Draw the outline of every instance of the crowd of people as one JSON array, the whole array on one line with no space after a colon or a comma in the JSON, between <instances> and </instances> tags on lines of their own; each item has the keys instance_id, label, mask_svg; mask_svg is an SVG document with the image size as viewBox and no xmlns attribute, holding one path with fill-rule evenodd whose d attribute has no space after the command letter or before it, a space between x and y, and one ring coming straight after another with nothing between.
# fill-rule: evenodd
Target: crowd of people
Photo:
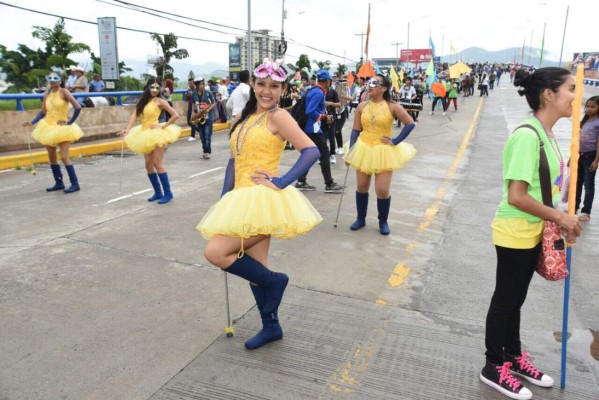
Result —
<instances>
[{"instance_id":1,"label":"crowd of people","mask_svg":"<svg viewBox=\"0 0 599 400\"><path fill-rule=\"evenodd\" d=\"M599 160L599 100L594 96L587 101L581 126L579 180L577 185L576 208L583 207L577 217L543 203L539 168L539 149L544 148L548 161L554 199L563 186L566 164L552 130L558 119L571 117L574 92L574 79L569 71L559 68L542 68L537 70L507 69L484 65L453 80L440 70L429 88L426 75L407 71L399 91L395 91L388 76L356 77L353 85L321 68L313 77L289 77L278 61L265 60L253 72L241 71L239 85L229 94L225 81L218 84L199 78L191 80L186 94L188 123L191 127L191 141L198 134L202 142L204 159L210 159L212 126L216 119L234 121L229 136L230 152L220 199L203 217L197 228L207 241L205 258L218 268L247 280L262 321L262 329L244 344L249 349L256 349L284 337L279 318L279 307L289 280L288 275L269 269L270 238L290 239L307 233L323 220L317 210L301 192L317 190L305 180L309 170L319 160L326 193L344 193L345 187L332 179L330 164L336 162L335 155L342 155L348 169L354 167L356 175L355 202L357 218L349 227L353 232L365 227L371 181L373 174L380 235L389 235L391 231L388 221L391 204L390 188L393 175L416 155L416 148L405 141L417 125L420 107L412 107L408 104L422 104L424 96L432 94L432 113L440 100L444 115L452 101L456 112L458 96L471 97L475 84L483 97L499 83L502 73L508 73L519 94L525 97L534 115L522 123L506 141L503 160L503 195L492 224L493 240L497 254L496 284L486 319L486 364L480 374L480 380L512 399L529 399L533 395L516 376L542 387L552 387L553 379L539 370L520 342L520 314L539 256L544 221L553 221L561 227L568 242L573 243L581 233L580 221L589 221L594 193L594 180ZM171 105L172 82L150 78L125 129L120 132L129 148L144 157L146 172L155 193L147 201L167 204L174 198L163 161L166 148L180 137L179 115ZM46 190L70 193L80 190L74 168L68 157L69 145L84 135L75 122L82 109L57 73L50 73L41 112L24 126L37 125L31 136L47 148L55 184ZM286 173L278 175L284 148L294 149L300 155ZM342 130L352 108L355 113L349 140L344 144ZM72 185L66 190L57 156L58 147ZM396 137L392 135L394 120L404 126ZM302 107L303 119L296 118L292 109ZM68 120L67 109L70 103L75 110ZM586 194L582 202L582 186ZM76 80L72 87L79 90Z\"/></svg>"}]
</instances>

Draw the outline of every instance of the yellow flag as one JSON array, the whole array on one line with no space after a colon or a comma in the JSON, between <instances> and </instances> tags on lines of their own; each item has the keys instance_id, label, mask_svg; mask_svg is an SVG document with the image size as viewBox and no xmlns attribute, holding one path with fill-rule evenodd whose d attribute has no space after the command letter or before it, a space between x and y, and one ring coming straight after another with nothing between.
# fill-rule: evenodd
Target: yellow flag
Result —
<instances>
[{"instance_id":1,"label":"yellow flag","mask_svg":"<svg viewBox=\"0 0 599 400\"><path fill-rule=\"evenodd\" d=\"M399 75L399 83L402 84L403 84L404 78L404 71L402 70L400 70Z\"/></svg>"},{"instance_id":2,"label":"yellow flag","mask_svg":"<svg viewBox=\"0 0 599 400\"><path fill-rule=\"evenodd\" d=\"M390 71L392 86L393 84L394 89L398 92L400 88L399 89L399 85L397 73L396 73L394 68L392 67L391 67Z\"/></svg>"}]
</instances>

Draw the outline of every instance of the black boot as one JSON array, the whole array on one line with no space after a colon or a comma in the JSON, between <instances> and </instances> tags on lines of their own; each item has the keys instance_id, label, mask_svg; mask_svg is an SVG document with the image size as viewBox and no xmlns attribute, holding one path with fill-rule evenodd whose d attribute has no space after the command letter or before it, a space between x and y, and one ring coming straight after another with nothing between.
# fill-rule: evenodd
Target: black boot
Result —
<instances>
[{"instance_id":1,"label":"black boot","mask_svg":"<svg viewBox=\"0 0 599 400\"><path fill-rule=\"evenodd\" d=\"M67 171L71 184L71 186L63 191L66 193L70 193L75 192L80 190L79 184L78 183L78 179L73 165L66 165L65 167Z\"/></svg>"},{"instance_id":2,"label":"black boot","mask_svg":"<svg viewBox=\"0 0 599 400\"><path fill-rule=\"evenodd\" d=\"M278 311L276 310L269 314L264 314L264 308L266 301L266 291L261 287L250 284L250 287L254 296L261 317L263 328L254 336L245 342L245 347L248 349L256 349L261 347L270 342L282 339L283 335L282 329L278 320Z\"/></svg>"},{"instance_id":3,"label":"black boot","mask_svg":"<svg viewBox=\"0 0 599 400\"><path fill-rule=\"evenodd\" d=\"M390 197L386 199L377 199L378 216L380 233L383 235L387 235L391 232L387 221L389 213L390 207L391 197Z\"/></svg>"},{"instance_id":4,"label":"black boot","mask_svg":"<svg viewBox=\"0 0 599 400\"><path fill-rule=\"evenodd\" d=\"M63 176L61 170L61 168L59 164L51 164L51 168L55 181L55 185L52 187L46 189L47 192L62 190L65 188L63 181Z\"/></svg>"},{"instance_id":5,"label":"black boot","mask_svg":"<svg viewBox=\"0 0 599 400\"><path fill-rule=\"evenodd\" d=\"M368 203L368 199L369 195L368 192L364 193L358 192L356 190L356 198L357 218L355 222L351 225L350 230L357 230L365 226L365 220L367 213Z\"/></svg>"}]
</instances>

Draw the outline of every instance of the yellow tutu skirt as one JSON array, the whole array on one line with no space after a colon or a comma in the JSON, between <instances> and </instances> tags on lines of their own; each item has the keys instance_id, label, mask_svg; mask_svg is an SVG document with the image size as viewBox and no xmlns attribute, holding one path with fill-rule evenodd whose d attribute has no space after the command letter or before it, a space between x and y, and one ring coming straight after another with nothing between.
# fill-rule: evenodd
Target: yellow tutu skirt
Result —
<instances>
[{"instance_id":1,"label":"yellow tutu skirt","mask_svg":"<svg viewBox=\"0 0 599 400\"><path fill-rule=\"evenodd\" d=\"M234 237L247 238L258 235L269 235L282 239L290 239L308 232L322 221L322 217L305 196L291 185L279 191L260 185L256 185L232 190L226 194L214 205L209 209L196 228L207 241L217 234Z\"/></svg>"},{"instance_id":2,"label":"yellow tutu skirt","mask_svg":"<svg viewBox=\"0 0 599 400\"><path fill-rule=\"evenodd\" d=\"M398 145L391 145L383 144L371 146L358 139L350 151L348 142L344 146L345 153L344 160L358 170L368 175L397 170L401 169L408 162L413 159L417 152L414 146L408 143L403 142Z\"/></svg>"},{"instance_id":3,"label":"yellow tutu skirt","mask_svg":"<svg viewBox=\"0 0 599 400\"><path fill-rule=\"evenodd\" d=\"M45 119L41 119L38 123L36 127L32 132L33 139L42 144L47 146L51 146L55 147L64 142L75 142L85 135L84 133L76 123L69 125L60 125L50 124L45 121Z\"/></svg>"},{"instance_id":4,"label":"yellow tutu skirt","mask_svg":"<svg viewBox=\"0 0 599 400\"><path fill-rule=\"evenodd\" d=\"M180 137L181 129L178 125L170 125L166 128L152 129L142 129L142 125L137 125L129 131L128 135L125 138L125 142L129 149L139 154L150 154L154 149L165 146L176 141Z\"/></svg>"}]
</instances>

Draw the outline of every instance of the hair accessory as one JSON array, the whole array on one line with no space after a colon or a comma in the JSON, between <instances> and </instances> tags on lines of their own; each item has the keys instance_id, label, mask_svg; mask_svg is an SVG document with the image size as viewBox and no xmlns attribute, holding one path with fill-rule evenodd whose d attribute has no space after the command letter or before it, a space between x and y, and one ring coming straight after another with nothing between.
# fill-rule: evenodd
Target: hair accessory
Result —
<instances>
[{"instance_id":1,"label":"hair accessory","mask_svg":"<svg viewBox=\"0 0 599 400\"><path fill-rule=\"evenodd\" d=\"M58 75L48 75L47 74L46 79L48 82L57 83L61 81L61 77Z\"/></svg>"},{"instance_id":2,"label":"hair accessory","mask_svg":"<svg viewBox=\"0 0 599 400\"><path fill-rule=\"evenodd\" d=\"M286 82L286 74L280 66L284 60L280 59L273 61L268 58L264 58L263 63L256 68L253 72L255 77L260 78L265 78L269 76L274 80L278 82Z\"/></svg>"}]
</instances>

